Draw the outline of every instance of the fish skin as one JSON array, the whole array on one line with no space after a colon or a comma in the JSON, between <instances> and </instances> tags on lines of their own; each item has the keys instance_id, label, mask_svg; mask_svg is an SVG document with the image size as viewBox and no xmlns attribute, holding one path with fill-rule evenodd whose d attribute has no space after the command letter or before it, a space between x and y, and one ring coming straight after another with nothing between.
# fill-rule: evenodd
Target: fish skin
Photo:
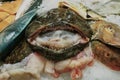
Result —
<instances>
[{"instance_id":1,"label":"fish skin","mask_svg":"<svg viewBox=\"0 0 120 80\"><path fill-rule=\"evenodd\" d=\"M99 60L101 62L105 65L109 67L109 68L113 70L120 71L120 49L113 46L111 46L107 44L101 43L103 42L96 41L92 41L92 50L95 57L95 59Z\"/></svg>"},{"instance_id":2,"label":"fish skin","mask_svg":"<svg viewBox=\"0 0 120 80\"><path fill-rule=\"evenodd\" d=\"M25 36L24 30L26 26L27 27L26 23L27 24L30 24L27 22L30 22L32 18L36 15L36 11L38 10L38 5L40 5L42 1L43 0L35 0L34 2L28 9L22 17L14 22L14 23L7 27L4 31L0 32L0 43L3 43L1 44L0 45L0 56L1 54L0 59L0 65L1 65L4 63L2 62L7 63L15 63L20 61L25 58L25 57L31 53L31 49L26 47L28 47L28 43L27 45L26 40L24 34ZM6 40L6 35L7 37L9 33L10 34L14 33L15 32L17 33L12 37L10 39ZM4 36L4 39L1 38ZM26 18L29 17L31 18ZM21 28L23 28L24 26L24 29ZM23 24L24 22L25 24ZM20 20L21 19L21 22ZM25 20L26 19L28 20ZM20 25L21 24L23 25ZM22 27L19 27L20 26Z\"/></svg>"},{"instance_id":3,"label":"fish skin","mask_svg":"<svg viewBox=\"0 0 120 80\"><path fill-rule=\"evenodd\" d=\"M16 45L16 46L9 55L9 56L6 57L4 61L4 63L15 63L19 62L30 54L32 53L32 51L26 41L24 37L23 41L22 39L21 42L17 44Z\"/></svg>"},{"instance_id":4,"label":"fish skin","mask_svg":"<svg viewBox=\"0 0 120 80\"><path fill-rule=\"evenodd\" d=\"M3 60L9 53L10 55L10 50L12 50L15 45L15 41L16 43L21 40L19 40L19 35L24 31L22 30L26 30L25 29L31 20L36 14L37 9L35 9L31 11L26 14L22 17L16 21L14 22L15 23L9 26L0 33L0 44L1 42L0 47L0 60Z\"/></svg>"}]
</instances>

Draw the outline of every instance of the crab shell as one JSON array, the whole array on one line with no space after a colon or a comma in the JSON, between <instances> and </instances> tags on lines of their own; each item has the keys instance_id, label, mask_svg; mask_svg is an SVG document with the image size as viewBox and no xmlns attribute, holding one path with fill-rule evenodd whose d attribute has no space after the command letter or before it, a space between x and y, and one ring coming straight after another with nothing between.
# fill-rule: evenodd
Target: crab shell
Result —
<instances>
[{"instance_id":1,"label":"crab shell","mask_svg":"<svg viewBox=\"0 0 120 80\"><path fill-rule=\"evenodd\" d=\"M83 19L73 11L69 9L61 8L58 8L51 10L46 13L42 16L41 16L33 21L26 30L26 34L28 42L31 46L34 51L36 51L47 58L52 60L57 61L63 60L65 59L76 55L84 49L86 45L89 41L92 35L92 29L91 31L90 27L84 19ZM40 36L48 33L49 35L51 31L52 32L55 32L56 30L56 34L58 30L62 31L63 32L67 32L64 34L71 34L78 35L81 41L77 43L70 45L66 46L67 44L67 42L65 43L65 47L60 50L59 51L59 47L62 47L62 44L57 45L57 42L55 42L56 44L52 46L52 44L49 44L48 46L47 42L44 42L44 45L41 44L39 45L38 46L36 42L35 44L36 38ZM72 40L74 39L70 38L68 41L71 39ZM60 40L59 38L58 42ZM65 40L61 41L64 42L64 41ZM60 35L62 35L61 33ZM51 43L53 43L52 41ZM57 49L54 49L55 48Z\"/></svg>"}]
</instances>

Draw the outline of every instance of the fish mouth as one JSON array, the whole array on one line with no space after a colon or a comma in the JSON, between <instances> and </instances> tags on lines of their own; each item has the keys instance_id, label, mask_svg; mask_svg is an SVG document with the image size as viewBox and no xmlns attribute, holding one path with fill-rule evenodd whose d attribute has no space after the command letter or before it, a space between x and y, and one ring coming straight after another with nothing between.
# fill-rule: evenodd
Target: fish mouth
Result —
<instances>
[{"instance_id":1,"label":"fish mouth","mask_svg":"<svg viewBox=\"0 0 120 80\"><path fill-rule=\"evenodd\" d=\"M37 52L49 59L56 61L64 60L65 59L76 55L83 50L86 45L89 41L89 37L88 39L87 36L80 30L74 25L66 23L61 22L57 22L57 23L50 24L45 26L43 26L38 29L29 36L27 40L29 44L30 44L32 49Z\"/></svg>"}]
</instances>

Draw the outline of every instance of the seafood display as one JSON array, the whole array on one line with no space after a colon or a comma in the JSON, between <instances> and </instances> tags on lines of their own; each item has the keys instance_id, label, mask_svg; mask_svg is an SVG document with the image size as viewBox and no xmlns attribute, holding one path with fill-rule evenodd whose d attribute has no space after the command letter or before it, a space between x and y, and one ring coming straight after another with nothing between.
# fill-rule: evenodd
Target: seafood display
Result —
<instances>
[{"instance_id":1,"label":"seafood display","mask_svg":"<svg viewBox=\"0 0 120 80\"><path fill-rule=\"evenodd\" d=\"M109 22L106 21L105 17L100 15L92 10L88 8L81 3L80 4L69 0L63 0L59 2L59 6L56 8L43 12L39 15L36 15L36 10L37 12L38 8L34 9L34 8L14 23L14 27L19 24L18 29L19 27L21 28L20 33L22 33L24 38L20 41L7 57L5 58L6 55L1 54L1 59L3 64L0 68L0 80L45 80L41 78L43 74L44 73L53 77L54 79L51 80L91 80L91 79L96 80L107 80L107 79L111 80L120 80L119 76L120 72L120 34L120 26L116 24ZM12 40L8 42L4 42L5 45L0 45L1 47L0 53L2 53L9 47L7 44L14 40L10 39ZM104 70L100 70L108 72L108 75L103 75L103 77L99 76L97 76L103 72L100 72L96 67L96 66ZM61 75L66 74L64 73L69 73L70 78L68 79L60 79ZM91 77L93 76L91 71L94 71L93 74L98 74L95 78L90 78L88 79L87 76L91 75ZM117 77L113 79L112 74ZM0 33L1 38L5 33L1 34ZM90 74L86 76L86 72L91 74ZM97 71L95 71L93 67L95 67ZM8 31L12 29L7 28ZM25 20L22 22L23 18ZM4 64L5 63L10 63L8 64ZM2 58L3 56L5 59ZM24 31L23 33L21 32ZM91 69L89 70L86 69ZM96 72L98 71L99 73ZM109 75L110 77L107 76Z\"/></svg>"}]
</instances>

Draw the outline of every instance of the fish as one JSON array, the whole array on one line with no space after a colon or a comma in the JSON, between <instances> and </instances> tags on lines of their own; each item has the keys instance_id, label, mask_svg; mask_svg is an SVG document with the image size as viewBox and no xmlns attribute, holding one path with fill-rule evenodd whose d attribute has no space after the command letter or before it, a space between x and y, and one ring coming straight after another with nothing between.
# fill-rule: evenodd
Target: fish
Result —
<instances>
[{"instance_id":1,"label":"fish","mask_svg":"<svg viewBox=\"0 0 120 80\"><path fill-rule=\"evenodd\" d=\"M119 39L120 26L116 24L109 22L106 21L105 18L98 14L94 13L95 14L89 13L89 15L93 16L91 17L91 21L89 21L87 22L91 24L89 24L92 30L93 34L91 38L90 44L91 42L92 44L92 46L90 46L94 49L92 49L94 56L97 56L97 59L101 61L103 63L110 68L114 70L118 70L118 72L120 67L119 62L119 58L120 60L119 55L120 57L119 50L120 47L119 46L120 41L119 43L120 39L119 41L120 37ZM66 0L66 1L63 0L60 4L60 5L70 8L72 10L77 11L75 12L84 18L84 19L88 19L87 18L82 16L86 16L87 13L86 10L84 10L88 8L86 7L79 9L81 7L77 7L75 3L72 4L72 3ZM111 52L110 50L111 57L107 57L102 55L104 54L108 54L110 48ZM80 11L84 11L81 13L86 13L86 14L81 14ZM79 6L83 6L84 5L78 4ZM113 58L114 58L113 62L111 62ZM117 56L119 57L114 57ZM112 49L111 47L112 45ZM106 45L108 46L105 46ZM104 58L104 61L103 59Z\"/></svg>"},{"instance_id":2,"label":"fish","mask_svg":"<svg viewBox=\"0 0 120 80\"><path fill-rule=\"evenodd\" d=\"M16 20L13 24L10 25L1 32L0 33L0 38L1 36L0 43L1 43L0 46L0 52L1 56L0 60L3 61L4 61L8 54L9 55L11 51L12 50L18 45L23 45L20 43L21 44L17 44L21 39L23 36L20 35L24 34L24 31L27 26L31 20L33 16L34 17L36 14L36 12L38 8L37 6L41 3L41 0L38 1L40 2L36 1L35 0L34 4L29 7L31 9L27 11L25 15L23 15L20 19ZM11 48L10 46L8 51L8 47L9 45L11 45ZM2 38L4 35L4 39ZM9 40L8 38L9 36ZM3 54L4 52L4 56ZM18 61L17 59L16 61Z\"/></svg>"},{"instance_id":3,"label":"fish","mask_svg":"<svg viewBox=\"0 0 120 80\"><path fill-rule=\"evenodd\" d=\"M42 74L44 73L49 75L54 78L58 79L62 77L59 77L65 74L63 73L68 73L70 77L69 78L73 80L82 79L87 79L84 77L89 75L84 74L86 69L90 69L90 73L93 67L97 66L96 62L102 66L103 68L103 66L108 70L117 76L115 79L119 79L117 75L116 74L120 72L120 66L119 61L120 57L119 50L119 44L115 44L120 42L119 41L119 37L113 36L119 34L119 29L118 25L105 21L104 17L93 11L89 9L85 6L83 4L75 3L65 0L64 0L59 3L59 7L50 10L45 12L41 15L36 15L31 19L29 24L26 28L24 33L24 37L20 45L14 49L12 54L4 61L6 61L11 64L10 65L10 69L3 66L1 69L0 79L3 80L4 78L9 79L9 75L12 79L16 79L15 75L19 77L22 75L27 75L30 76L28 74L32 75L30 79L34 79L37 80L42 79ZM112 39L117 41L114 42L112 41L108 41ZM26 80L29 77L25 76L24 76ZM103 79L107 79L105 75ZM16 56L16 59L12 57ZM14 70L12 66L16 68ZM101 80L101 78L98 78L98 80ZM22 57L19 55L23 55ZM107 78L109 79L111 76ZM94 76L93 74L91 77ZM24 62L24 64L21 63ZM101 69L100 66L99 69ZM19 66L14 66L17 65Z\"/></svg>"},{"instance_id":4,"label":"fish","mask_svg":"<svg viewBox=\"0 0 120 80\"><path fill-rule=\"evenodd\" d=\"M53 10L51 10L45 14L45 16L42 16L33 21L28 27L26 30L26 35L27 35L28 39L27 41L31 46L33 50L43 53L42 54L40 54L46 56L48 59L56 60L56 61L62 60L75 55L80 52L81 49L82 50L83 48L82 47L84 47L87 43L89 41L89 38L91 36L92 32L89 26L86 24L84 20L82 20L83 19L78 17L78 15L73 12L73 11L71 11L69 9L59 8L58 9L53 9ZM70 39L71 41L67 41L65 42L64 36L66 37L66 40L68 40L69 38L72 38L72 37L70 37L69 33L70 34L74 36L74 35L77 35L75 36L76 39L75 40L77 43L74 43L74 41L72 41L72 39ZM59 31L56 31L52 33L51 31L54 31L54 30L59 30ZM46 40L47 38L46 36L48 36L49 41ZM39 36L40 34L42 35L43 34L43 37L42 36ZM77 38L80 39L80 41L77 40ZM44 39L44 36L45 36L46 39ZM82 26L85 26L85 27L82 27ZM67 35L64 35L64 33ZM50 36L48 35L51 34ZM80 23L78 21L80 21ZM78 23L76 23L77 21ZM68 29L69 31L67 31ZM46 33L46 35L44 35ZM57 34L58 36L56 36ZM52 36L54 36L53 38ZM70 46L69 48L68 46ZM54 16L54 19L53 16ZM50 33L47 33L50 32ZM63 39L62 36L63 36ZM68 37L68 39L67 38ZM43 38L43 40L42 39ZM55 45L56 44L56 46Z\"/></svg>"},{"instance_id":5,"label":"fish","mask_svg":"<svg viewBox=\"0 0 120 80\"><path fill-rule=\"evenodd\" d=\"M8 26L8 28L7 28L0 33L0 38L1 36L0 40L0 44L1 42L0 47L0 60L3 60L6 56L7 55L11 53L9 53L12 48L14 48L15 44L14 43L18 41L20 38L19 35L23 33L22 32L26 27L28 25L32 18L33 17L36 15L36 11L38 9L36 9L34 10L33 10L28 13L19 19L12 25ZM10 48L8 44L12 45L11 46ZM18 36L19 38L17 38ZM7 50L8 49L10 50Z\"/></svg>"},{"instance_id":6,"label":"fish","mask_svg":"<svg viewBox=\"0 0 120 80\"><path fill-rule=\"evenodd\" d=\"M26 11L30 8L32 4L34 4L35 1L33 0L23 0L22 4L21 5L16 14L16 16L15 20L16 20L22 16L23 16Z\"/></svg>"},{"instance_id":7,"label":"fish","mask_svg":"<svg viewBox=\"0 0 120 80\"><path fill-rule=\"evenodd\" d=\"M120 26L118 26L118 25L113 23L100 20L101 21L98 21L92 24L91 27L93 30L95 34L94 37L94 39L97 39L107 44L111 45L115 47L119 47L120 49L120 35L119 37Z\"/></svg>"},{"instance_id":8,"label":"fish","mask_svg":"<svg viewBox=\"0 0 120 80\"><path fill-rule=\"evenodd\" d=\"M95 54L95 58L99 60L100 61L105 64L113 70L120 71L120 59L119 61L120 57L120 52L119 48L113 47L114 46L110 46L107 44L102 43L99 41L93 41L92 44L93 47L92 48L93 53Z\"/></svg>"}]
</instances>

